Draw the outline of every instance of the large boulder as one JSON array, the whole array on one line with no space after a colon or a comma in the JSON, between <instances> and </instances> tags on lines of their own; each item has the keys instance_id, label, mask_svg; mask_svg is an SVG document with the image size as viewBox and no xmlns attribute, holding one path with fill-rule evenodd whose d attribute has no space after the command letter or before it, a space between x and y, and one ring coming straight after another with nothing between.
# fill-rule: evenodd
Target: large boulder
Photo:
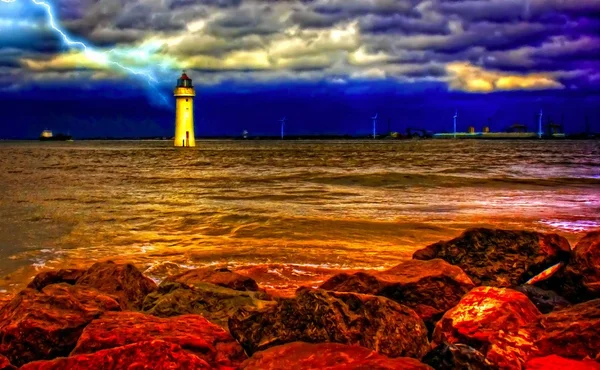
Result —
<instances>
[{"instance_id":1,"label":"large boulder","mask_svg":"<svg viewBox=\"0 0 600 370\"><path fill-rule=\"evenodd\" d=\"M573 359L596 358L600 355L600 299L590 301L575 305L569 308L543 315L528 326L527 330L531 331L536 350L533 354L537 357L547 356L553 354Z\"/></svg>"},{"instance_id":2,"label":"large boulder","mask_svg":"<svg viewBox=\"0 0 600 370\"><path fill-rule=\"evenodd\" d=\"M476 285L483 285L501 287L517 286L523 284L546 269L560 262L569 260L570 246L566 239L556 234L547 234L525 231L514 231L478 228L467 230L459 237L449 241L436 243L414 253L413 259L426 260L440 258L463 269Z\"/></svg>"},{"instance_id":3,"label":"large boulder","mask_svg":"<svg viewBox=\"0 0 600 370\"><path fill-rule=\"evenodd\" d=\"M441 259L435 259L427 261L410 260L400 264L386 271L369 273L360 272L353 274L339 274L331 278L321 285L320 289L343 292L351 292L383 296L414 309L425 322L435 322L444 312L453 307L460 301L461 297L473 288L474 284L461 268L450 264Z\"/></svg>"},{"instance_id":4,"label":"large boulder","mask_svg":"<svg viewBox=\"0 0 600 370\"><path fill-rule=\"evenodd\" d=\"M7 358L1 355L0 356L0 370L16 370L16 367L13 366Z\"/></svg>"},{"instance_id":5,"label":"large boulder","mask_svg":"<svg viewBox=\"0 0 600 370\"><path fill-rule=\"evenodd\" d=\"M341 370L395 370L399 369L410 370L432 370L432 368L414 359L404 357L392 359L360 346L331 343L312 344L303 342L295 342L274 347L258 353L242 364L241 370L267 370L300 369Z\"/></svg>"},{"instance_id":6,"label":"large boulder","mask_svg":"<svg viewBox=\"0 0 600 370\"><path fill-rule=\"evenodd\" d=\"M120 311L119 303L112 297L91 288L74 286L62 283L50 285L39 291L32 289L25 289L18 294L6 305L0 311L0 354L5 356L15 365L19 366L31 361L54 358L60 356L66 356L74 347L85 326L93 320L97 318L107 311Z\"/></svg>"},{"instance_id":7,"label":"large boulder","mask_svg":"<svg viewBox=\"0 0 600 370\"><path fill-rule=\"evenodd\" d=\"M535 358L528 361L527 362L524 367L525 370L600 370L600 363L590 360L579 361L565 358L555 355L550 355L550 356Z\"/></svg>"},{"instance_id":8,"label":"large boulder","mask_svg":"<svg viewBox=\"0 0 600 370\"><path fill-rule=\"evenodd\" d=\"M118 264L110 261L92 265L82 276L77 279L76 285L87 286L95 288L103 292L118 296L121 306L125 310L140 310L146 295L156 290L157 286L154 281L143 275L133 264Z\"/></svg>"},{"instance_id":9,"label":"large boulder","mask_svg":"<svg viewBox=\"0 0 600 370\"><path fill-rule=\"evenodd\" d=\"M255 280L249 277L238 274L226 268L201 268L191 270L172 276L166 278L165 282L178 282L193 285L197 283L208 283L240 291L259 291L259 288Z\"/></svg>"},{"instance_id":10,"label":"large boulder","mask_svg":"<svg viewBox=\"0 0 600 370\"><path fill-rule=\"evenodd\" d=\"M33 280L26 287L42 291L41 290L45 287L52 284L65 283L72 285L74 285L80 277L84 274L86 270L82 269L62 269L58 270L54 270L42 272L36 275Z\"/></svg>"},{"instance_id":11,"label":"large boulder","mask_svg":"<svg viewBox=\"0 0 600 370\"><path fill-rule=\"evenodd\" d=\"M513 289L524 294L534 303L541 313L547 313L566 308L570 306L570 302L553 291L542 289L532 285L522 285Z\"/></svg>"},{"instance_id":12,"label":"large boulder","mask_svg":"<svg viewBox=\"0 0 600 370\"><path fill-rule=\"evenodd\" d=\"M186 315L165 319L134 312L109 312L100 318L91 322L85 329L71 355L91 353L106 349L124 346L130 344L154 340L162 340L179 345L186 350L201 358L214 367L236 367L247 358L241 346L223 329L209 322L203 317L199 315Z\"/></svg>"},{"instance_id":13,"label":"large boulder","mask_svg":"<svg viewBox=\"0 0 600 370\"><path fill-rule=\"evenodd\" d=\"M422 362L432 367L437 370L494 370L498 367L488 361L482 353L464 344L453 344L443 343L432 350L422 358Z\"/></svg>"},{"instance_id":14,"label":"large boulder","mask_svg":"<svg viewBox=\"0 0 600 370\"><path fill-rule=\"evenodd\" d=\"M600 298L600 231L595 231L588 234L579 241L571 253L570 258L565 267L545 281L535 284L541 287L555 291L571 301L577 303L593 299Z\"/></svg>"},{"instance_id":15,"label":"large boulder","mask_svg":"<svg viewBox=\"0 0 600 370\"><path fill-rule=\"evenodd\" d=\"M64 357L48 361L37 361L25 365L20 369L27 370L108 370L125 370L142 369L153 370L176 369L204 369L209 370L216 369L197 356L182 349L179 345L169 342L158 340L154 340L127 345L99 351L91 354L77 355L69 357Z\"/></svg>"},{"instance_id":16,"label":"large boulder","mask_svg":"<svg viewBox=\"0 0 600 370\"><path fill-rule=\"evenodd\" d=\"M372 349L391 357L409 357L420 358L428 351L427 331L423 322L413 310L386 298L376 296L334 292L301 288L295 298L282 298L277 303L258 310L240 309L229 321L229 330L249 355L276 345L300 341L316 343L333 342L347 344L355 344Z\"/></svg>"},{"instance_id":17,"label":"large boulder","mask_svg":"<svg viewBox=\"0 0 600 370\"><path fill-rule=\"evenodd\" d=\"M174 282L163 282L157 291L146 296L143 305L143 312L160 317L169 317L186 314L200 314L210 321L224 328L228 329L228 320L239 308L262 308L272 303L264 292L242 291L234 290L207 283L198 283L191 285Z\"/></svg>"},{"instance_id":18,"label":"large boulder","mask_svg":"<svg viewBox=\"0 0 600 370\"><path fill-rule=\"evenodd\" d=\"M542 315L532 302L522 293L509 289L489 287L478 287L466 294L456 307L448 311L436 325L433 335L432 345L439 345L445 342L452 344L459 343L466 344L483 353L489 361L498 366L520 366L528 356L533 345L532 340L522 328L538 319Z\"/></svg>"}]
</instances>

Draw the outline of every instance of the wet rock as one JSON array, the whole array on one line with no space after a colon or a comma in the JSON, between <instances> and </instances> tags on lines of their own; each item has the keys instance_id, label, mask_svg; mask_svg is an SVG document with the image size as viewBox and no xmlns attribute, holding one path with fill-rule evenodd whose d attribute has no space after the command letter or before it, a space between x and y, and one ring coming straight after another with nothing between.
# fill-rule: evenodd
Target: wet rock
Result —
<instances>
[{"instance_id":1,"label":"wet rock","mask_svg":"<svg viewBox=\"0 0 600 370\"><path fill-rule=\"evenodd\" d=\"M366 273L360 272L351 275L343 273L333 277L321 285L320 289L343 292L352 292L377 295L386 297L414 309L425 322L434 324L444 312L453 307L460 301L461 297L473 288L474 284L461 268L451 265L440 258L426 261L414 260L407 261L391 269L381 272Z\"/></svg>"},{"instance_id":2,"label":"wet rock","mask_svg":"<svg viewBox=\"0 0 600 370\"><path fill-rule=\"evenodd\" d=\"M0 370L16 370L16 367L13 366L7 358L1 355L0 356Z\"/></svg>"},{"instance_id":3,"label":"wet rock","mask_svg":"<svg viewBox=\"0 0 600 370\"><path fill-rule=\"evenodd\" d=\"M261 352L257 352L254 356L242 364L241 370L321 369L330 370L395 370L399 369L410 370L432 370L430 367L414 359L404 357L392 359L360 346L331 343L313 344L302 342L296 342L270 348Z\"/></svg>"},{"instance_id":4,"label":"wet rock","mask_svg":"<svg viewBox=\"0 0 600 370\"><path fill-rule=\"evenodd\" d=\"M576 370L600 370L600 363L590 360L581 361L568 359L554 355L551 356L536 358L529 360L524 367L525 370L570 370L568 369Z\"/></svg>"},{"instance_id":5,"label":"wet rock","mask_svg":"<svg viewBox=\"0 0 600 370\"><path fill-rule=\"evenodd\" d=\"M569 258L570 246L566 239L556 234L547 234L525 231L515 231L478 228L467 230L459 237L449 241L436 243L414 253L413 259L426 260L440 258L463 269L476 285L484 285L502 287L517 286L523 284L546 269Z\"/></svg>"},{"instance_id":6,"label":"wet rock","mask_svg":"<svg viewBox=\"0 0 600 370\"><path fill-rule=\"evenodd\" d=\"M262 292L240 291L205 283L198 283L190 286L185 284L174 282L163 282L157 291L150 294L144 299L143 312L160 317L169 317L187 314L200 314L210 321L228 330L228 320L239 308L262 308L271 303L269 296Z\"/></svg>"},{"instance_id":7,"label":"wet rock","mask_svg":"<svg viewBox=\"0 0 600 370\"><path fill-rule=\"evenodd\" d=\"M187 351L196 355L214 367L236 367L247 358L240 345L223 329L209 322L203 317L199 315L185 315L172 318L159 318L135 312L109 312L91 323L86 327L78 341L72 355L91 353L106 349L152 340L162 340L179 345Z\"/></svg>"},{"instance_id":8,"label":"wet rock","mask_svg":"<svg viewBox=\"0 0 600 370\"><path fill-rule=\"evenodd\" d=\"M198 283L208 283L240 291L259 291L259 288L255 280L246 276L241 275L226 268L201 268L187 271L183 273L169 277L164 281L171 282L178 282L190 285Z\"/></svg>"},{"instance_id":9,"label":"wet rock","mask_svg":"<svg viewBox=\"0 0 600 370\"><path fill-rule=\"evenodd\" d=\"M43 359L50 359L60 356L66 356L74 347L85 326L106 311L115 311L120 310L118 302L112 297L91 288L74 286L62 283L46 286L41 292L33 289L25 289L18 294L6 305L0 311L0 354L6 356L13 364L18 366L31 361Z\"/></svg>"},{"instance_id":10,"label":"wet rock","mask_svg":"<svg viewBox=\"0 0 600 370\"><path fill-rule=\"evenodd\" d=\"M300 341L316 343L332 342L346 344L355 344L372 349L391 357L408 357L421 358L428 350L427 331L423 322L413 310L386 298L377 296L334 292L300 288L295 298L282 298L274 305L258 310L240 309L229 321L229 328L232 334L249 354L282 344Z\"/></svg>"},{"instance_id":11,"label":"wet rock","mask_svg":"<svg viewBox=\"0 0 600 370\"><path fill-rule=\"evenodd\" d=\"M183 268L178 264L168 261L158 261L143 271L144 275L151 277L155 280L164 281L167 277L179 274L189 269Z\"/></svg>"},{"instance_id":12,"label":"wet rock","mask_svg":"<svg viewBox=\"0 0 600 370\"><path fill-rule=\"evenodd\" d=\"M146 295L156 290L157 286L151 279L143 275L136 267L131 264L117 264L110 262L97 263L93 265L77 280L76 285L87 286L95 288L103 292L114 295L119 297L119 301L123 310L140 310Z\"/></svg>"},{"instance_id":13,"label":"wet rock","mask_svg":"<svg viewBox=\"0 0 600 370\"><path fill-rule=\"evenodd\" d=\"M498 367L488 361L483 354L473 348L463 344L451 344L445 343L436 347L423 357L422 362L432 367L437 370L493 370Z\"/></svg>"},{"instance_id":14,"label":"wet rock","mask_svg":"<svg viewBox=\"0 0 600 370\"><path fill-rule=\"evenodd\" d=\"M523 331L523 327L538 319L542 315L532 302L523 294L511 289L488 287L478 287L466 294L456 307L448 311L436 325L433 335L432 345L438 345L447 342L451 344L460 343L470 346L484 354L489 361L499 366L520 366L527 357L533 345L528 333Z\"/></svg>"},{"instance_id":15,"label":"wet rock","mask_svg":"<svg viewBox=\"0 0 600 370\"><path fill-rule=\"evenodd\" d=\"M43 288L51 284L64 283L74 285L77 281L86 271L82 269L61 269L59 270L47 271L37 274L27 287L41 291Z\"/></svg>"},{"instance_id":16,"label":"wet rock","mask_svg":"<svg viewBox=\"0 0 600 370\"><path fill-rule=\"evenodd\" d=\"M94 353L60 358L49 361L38 361L30 363L22 367L23 370L105 370L110 369L114 370L139 369L157 370L170 369L215 369L197 356L182 349L179 345L165 341L155 340L153 341L141 342L100 351Z\"/></svg>"},{"instance_id":17,"label":"wet rock","mask_svg":"<svg viewBox=\"0 0 600 370\"><path fill-rule=\"evenodd\" d=\"M596 358L600 353L600 298L544 315L526 328L532 333L537 350L535 354L536 358L553 354L573 359Z\"/></svg>"},{"instance_id":18,"label":"wet rock","mask_svg":"<svg viewBox=\"0 0 600 370\"><path fill-rule=\"evenodd\" d=\"M595 231L588 234L579 241L571 253L569 261L563 269L545 281L535 284L546 289L554 290L572 302L579 303L593 299L600 298L600 231Z\"/></svg>"},{"instance_id":19,"label":"wet rock","mask_svg":"<svg viewBox=\"0 0 600 370\"><path fill-rule=\"evenodd\" d=\"M513 289L526 295L536 306L541 313L548 313L557 310L563 309L571 305L567 300L556 293L552 291L546 290L530 285L522 285Z\"/></svg>"}]
</instances>

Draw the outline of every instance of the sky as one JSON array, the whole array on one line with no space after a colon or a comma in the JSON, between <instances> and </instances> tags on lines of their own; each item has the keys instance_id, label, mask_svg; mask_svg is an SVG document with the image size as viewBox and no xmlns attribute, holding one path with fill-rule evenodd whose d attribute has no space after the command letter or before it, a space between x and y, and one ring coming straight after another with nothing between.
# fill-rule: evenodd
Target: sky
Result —
<instances>
[{"instance_id":1,"label":"sky","mask_svg":"<svg viewBox=\"0 0 600 370\"><path fill-rule=\"evenodd\" d=\"M592 130L600 132L600 0L222 0L0 0L0 138L36 138L43 129L70 133L77 138L102 137L172 136L174 131L174 84L184 68L196 86L195 115L197 136L239 135L244 129L255 135L277 135L281 117L286 116L288 134L337 134L368 135L372 129L371 116L379 114L378 133L419 127L437 132L452 131L454 111L459 111L458 130L487 125L499 132L517 121L536 131L539 111L544 111L544 119L564 124L567 133L586 131L586 116Z\"/></svg>"}]
</instances>

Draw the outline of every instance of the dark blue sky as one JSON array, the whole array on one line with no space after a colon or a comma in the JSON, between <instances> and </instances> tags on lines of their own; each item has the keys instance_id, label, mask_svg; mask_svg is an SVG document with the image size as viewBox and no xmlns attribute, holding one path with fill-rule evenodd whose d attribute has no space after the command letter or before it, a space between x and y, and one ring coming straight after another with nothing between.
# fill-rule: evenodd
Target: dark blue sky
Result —
<instances>
[{"instance_id":1,"label":"dark blue sky","mask_svg":"<svg viewBox=\"0 0 600 370\"><path fill-rule=\"evenodd\" d=\"M172 89L182 69L187 69L197 88L195 121L197 136L236 135L245 129L253 135L277 135L281 116L288 116L287 134L339 134L368 135L371 131L370 116L380 113L379 132L397 131L415 127L436 131L451 131L454 109L459 109L459 130L474 126L479 130L490 121L492 130L503 130L516 121L536 130L536 115L543 108L546 121L564 122L567 133L584 132L586 115L593 130L600 131L600 1L596 0L292 0L283 2L238 0L48 0L51 10L27 0L0 3L0 138L36 138L43 129L72 133L76 138L101 137L172 136L174 123ZM55 27L49 21L51 13L55 18Z\"/></svg>"}]
</instances>

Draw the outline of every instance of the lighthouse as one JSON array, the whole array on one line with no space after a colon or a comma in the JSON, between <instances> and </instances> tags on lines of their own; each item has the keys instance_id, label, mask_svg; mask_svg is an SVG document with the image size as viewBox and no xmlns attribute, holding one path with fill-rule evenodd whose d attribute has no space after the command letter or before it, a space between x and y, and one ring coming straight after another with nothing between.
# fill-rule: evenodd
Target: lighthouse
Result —
<instances>
[{"instance_id":1,"label":"lighthouse","mask_svg":"<svg viewBox=\"0 0 600 370\"><path fill-rule=\"evenodd\" d=\"M193 102L195 95L195 90L193 86L192 81L183 70L183 73L177 81L177 85L174 91L176 102L175 134L174 143L174 147L195 147Z\"/></svg>"}]
</instances>

